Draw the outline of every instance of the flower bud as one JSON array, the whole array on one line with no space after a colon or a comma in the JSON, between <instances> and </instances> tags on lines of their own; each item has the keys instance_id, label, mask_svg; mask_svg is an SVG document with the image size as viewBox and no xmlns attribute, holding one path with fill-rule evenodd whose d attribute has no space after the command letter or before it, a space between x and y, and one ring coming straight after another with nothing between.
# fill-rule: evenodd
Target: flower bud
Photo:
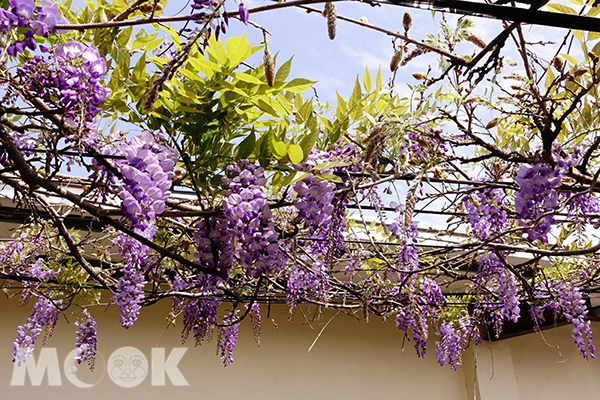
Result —
<instances>
[{"instance_id":1,"label":"flower bud","mask_svg":"<svg viewBox=\"0 0 600 400\"><path fill-rule=\"evenodd\" d=\"M403 54L403 49L401 48L395 52L390 62L390 68L391 72L395 72L397 70Z\"/></svg>"},{"instance_id":2,"label":"flower bud","mask_svg":"<svg viewBox=\"0 0 600 400\"><path fill-rule=\"evenodd\" d=\"M264 71L266 80L269 87L273 87L275 83L275 67L273 58L271 54L265 46L264 59Z\"/></svg>"},{"instance_id":3,"label":"flower bud","mask_svg":"<svg viewBox=\"0 0 600 400\"><path fill-rule=\"evenodd\" d=\"M406 35L412 24L412 18L408 12L405 12L403 16L403 18L402 22L405 33Z\"/></svg>"},{"instance_id":4,"label":"flower bud","mask_svg":"<svg viewBox=\"0 0 600 400\"><path fill-rule=\"evenodd\" d=\"M554 66L558 71L562 71L562 70L564 66L562 59L558 57L555 57L552 61L552 62Z\"/></svg>"},{"instance_id":5,"label":"flower bud","mask_svg":"<svg viewBox=\"0 0 600 400\"><path fill-rule=\"evenodd\" d=\"M421 72L415 72L411 75L416 79L419 80L423 80L427 79L427 75L425 73Z\"/></svg>"},{"instance_id":6,"label":"flower bud","mask_svg":"<svg viewBox=\"0 0 600 400\"><path fill-rule=\"evenodd\" d=\"M499 125L499 124L502 120L502 118L500 117L494 117L486 124L485 128L489 130Z\"/></svg>"},{"instance_id":7,"label":"flower bud","mask_svg":"<svg viewBox=\"0 0 600 400\"><path fill-rule=\"evenodd\" d=\"M583 75L589 71L590 70L586 67L580 67L573 71L572 74L575 77L579 77Z\"/></svg>"},{"instance_id":8,"label":"flower bud","mask_svg":"<svg viewBox=\"0 0 600 400\"><path fill-rule=\"evenodd\" d=\"M336 19L337 15L335 3L331 2L327 2L325 5L325 15L327 19L327 25L329 38L334 41L336 34Z\"/></svg>"},{"instance_id":9,"label":"flower bud","mask_svg":"<svg viewBox=\"0 0 600 400\"><path fill-rule=\"evenodd\" d=\"M481 37L473 33L469 33L465 39L467 41L472 43L481 48L485 48L486 46L486 44Z\"/></svg>"}]
</instances>

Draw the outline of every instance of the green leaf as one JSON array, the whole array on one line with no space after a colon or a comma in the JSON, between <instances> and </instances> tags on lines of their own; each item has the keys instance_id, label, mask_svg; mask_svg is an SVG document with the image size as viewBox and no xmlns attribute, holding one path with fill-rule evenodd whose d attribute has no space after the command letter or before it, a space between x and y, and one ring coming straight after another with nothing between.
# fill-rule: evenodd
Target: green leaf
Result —
<instances>
[{"instance_id":1,"label":"green leaf","mask_svg":"<svg viewBox=\"0 0 600 400\"><path fill-rule=\"evenodd\" d=\"M276 158L280 159L286 156L287 152L287 147L284 142L280 141L275 138L275 135L271 134L269 137L270 140L269 143L270 148L273 154Z\"/></svg>"},{"instance_id":2,"label":"green leaf","mask_svg":"<svg viewBox=\"0 0 600 400\"><path fill-rule=\"evenodd\" d=\"M328 162L320 163L312 168L313 171L318 171L326 169L344 166L350 165L349 164L348 162L336 161L332 161Z\"/></svg>"},{"instance_id":3,"label":"green leaf","mask_svg":"<svg viewBox=\"0 0 600 400\"><path fill-rule=\"evenodd\" d=\"M221 67L217 64L211 61L204 59L191 58L187 61L192 65L194 69L204 74L209 78L213 76L215 72L221 71Z\"/></svg>"},{"instance_id":4,"label":"green leaf","mask_svg":"<svg viewBox=\"0 0 600 400\"><path fill-rule=\"evenodd\" d=\"M227 55L231 67L236 67L243 61L249 57L253 54L251 45L248 41L245 34L242 36L232 36L226 40L226 49Z\"/></svg>"},{"instance_id":5,"label":"green leaf","mask_svg":"<svg viewBox=\"0 0 600 400\"><path fill-rule=\"evenodd\" d=\"M300 93L305 91L311 87L316 81L312 81L302 78L295 78L287 83L283 88L285 90L295 93Z\"/></svg>"},{"instance_id":6,"label":"green leaf","mask_svg":"<svg viewBox=\"0 0 600 400\"><path fill-rule=\"evenodd\" d=\"M259 99L255 101L255 103L259 108L259 109L268 114L272 115L273 117L277 117L279 116L276 109L274 108L265 101L264 100L259 98Z\"/></svg>"},{"instance_id":7,"label":"green leaf","mask_svg":"<svg viewBox=\"0 0 600 400\"><path fill-rule=\"evenodd\" d=\"M244 82L261 85L262 84L266 84L266 82L261 81L261 80L254 76L246 73L234 73L233 76L237 79Z\"/></svg>"},{"instance_id":8,"label":"green leaf","mask_svg":"<svg viewBox=\"0 0 600 400\"><path fill-rule=\"evenodd\" d=\"M300 146L304 155L307 156L310 152L314 146L318 138L318 134L319 134L318 130L314 130L304 136L300 142Z\"/></svg>"},{"instance_id":9,"label":"green leaf","mask_svg":"<svg viewBox=\"0 0 600 400\"><path fill-rule=\"evenodd\" d=\"M137 49L143 47L157 37L158 33L153 34L155 35L148 35L142 36L133 41L130 47L131 50ZM164 38L160 38L162 43L163 40L164 42Z\"/></svg>"},{"instance_id":10,"label":"green leaf","mask_svg":"<svg viewBox=\"0 0 600 400\"><path fill-rule=\"evenodd\" d=\"M304 156L303 151L301 146L297 144L291 144L288 149L288 156L291 162L294 164L300 163L304 158Z\"/></svg>"},{"instance_id":11,"label":"green leaf","mask_svg":"<svg viewBox=\"0 0 600 400\"><path fill-rule=\"evenodd\" d=\"M363 85L365 89L366 92L370 92L372 88L372 81L371 76L369 72L368 67L365 67L365 72L363 78Z\"/></svg>"},{"instance_id":12,"label":"green leaf","mask_svg":"<svg viewBox=\"0 0 600 400\"><path fill-rule=\"evenodd\" d=\"M332 174L324 174L322 175L316 175L316 177L321 179L337 183L343 183L343 180L339 176Z\"/></svg>"},{"instance_id":13,"label":"green leaf","mask_svg":"<svg viewBox=\"0 0 600 400\"><path fill-rule=\"evenodd\" d=\"M253 129L248 136L240 143L237 149L237 153L238 157L242 159L246 158L251 155L254 149L256 142L256 137Z\"/></svg>"},{"instance_id":14,"label":"green leaf","mask_svg":"<svg viewBox=\"0 0 600 400\"><path fill-rule=\"evenodd\" d=\"M376 90L379 91L381 90L382 86L382 82L381 69L379 69L377 74L376 77Z\"/></svg>"},{"instance_id":15,"label":"green leaf","mask_svg":"<svg viewBox=\"0 0 600 400\"><path fill-rule=\"evenodd\" d=\"M117 44L121 47L125 47L129 41L132 33L133 31L133 26L131 26L126 28L118 35L117 40Z\"/></svg>"},{"instance_id":16,"label":"green leaf","mask_svg":"<svg viewBox=\"0 0 600 400\"><path fill-rule=\"evenodd\" d=\"M210 60L218 63L222 65L226 65L228 60L226 51L221 41L216 41L213 35L209 41L209 46L207 47L207 51Z\"/></svg>"},{"instance_id":17,"label":"green leaf","mask_svg":"<svg viewBox=\"0 0 600 400\"><path fill-rule=\"evenodd\" d=\"M285 177L281 183L281 186L287 186L292 184L305 178L308 174L307 172L295 171L289 174L289 175Z\"/></svg>"},{"instance_id":18,"label":"green leaf","mask_svg":"<svg viewBox=\"0 0 600 400\"><path fill-rule=\"evenodd\" d=\"M577 14L577 12L572 8L563 4L553 3L551 3L546 5L549 10L553 12L567 14Z\"/></svg>"},{"instance_id":19,"label":"green leaf","mask_svg":"<svg viewBox=\"0 0 600 400\"><path fill-rule=\"evenodd\" d=\"M293 58L293 55L291 58L281 65L281 67L277 70L275 78L276 81L284 81L289 75Z\"/></svg>"},{"instance_id":20,"label":"green leaf","mask_svg":"<svg viewBox=\"0 0 600 400\"><path fill-rule=\"evenodd\" d=\"M600 38L600 32L589 32L588 36L588 40L591 41L596 40Z\"/></svg>"},{"instance_id":21,"label":"green leaf","mask_svg":"<svg viewBox=\"0 0 600 400\"><path fill-rule=\"evenodd\" d=\"M355 107L360 101L362 97L362 92L359 80L357 76L353 90L353 91L348 101L348 105L350 109L354 109Z\"/></svg>"},{"instance_id":22,"label":"green leaf","mask_svg":"<svg viewBox=\"0 0 600 400\"><path fill-rule=\"evenodd\" d=\"M133 69L132 73L133 79L134 77L135 82L142 82L142 80L145 76L146 70L146 52L144 52L137 62Z\"/></svg>"}]
</instances>

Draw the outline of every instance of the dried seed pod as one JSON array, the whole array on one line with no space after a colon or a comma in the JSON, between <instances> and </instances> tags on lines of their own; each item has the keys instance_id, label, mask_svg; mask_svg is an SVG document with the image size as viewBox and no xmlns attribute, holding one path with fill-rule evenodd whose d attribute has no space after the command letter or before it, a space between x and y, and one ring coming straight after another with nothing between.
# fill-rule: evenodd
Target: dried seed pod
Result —
<instances>
[{"instance_id":1,"label":"dried seed pod","mask_svg":"<svg viewBox=\"0 0 600 400\"><path fill-rule=\"evenodd\" d=\"M500 117L494 117L486 124L485 128L489 130L499 125L502 120L502 118Z\"/></svg>"},{"instance_id":2,"label":"dried seed pod","mask_svg":"<svg viewBox=\"0 0 600 400\"><path fill-rule=\"evenodd\" d=\"M401 48L395 52L390 62L390 68L391 72L395 72L398 68L400 62L402 58L403 53L403 49Z\"/></svg>"},{"instance_id":3,"label":"dried seed pod","mask_svg":"<svg viewBox=\"0 0 600 400\"><path fill-rule=\"evenodd\" d=\"M558 57L555 57L552 61L552 62L554 66L558 71L562 71L564 64L562 59Z\"/></svg>"},{"instance_id":4,"label":"dried seed pod","mask_svg":"<svg viewBox=\"0 0 600 400\"><path fill-rule=\"evenodd\" d=\"M423 80L427 79L427 75L425 73L421 72L415 72L411 75L416 79L419 80Z\"/></svg>"},{"instance_id":5,"label":"dried seed pod","mask_svg":"<svg viewBox=\"0 0 600 400\"><path fill-rule=\"evenodd\" d=\"M403 18L402 22L405 33L406 35L412 24L412 18L408 12L405 12L403 16Z\"/></svg>"},{"instance_id":6,"label":"dried seed pod","mask_svg":"<svg viewBox=\"0 0 600 400\"><path fill-rule=\"evenodd\" d=\"M337 15L335 3L331 2L327 2L325 5L325 10L324 10L327 21L328 34L330 39L334 41L336 34L336 19Z\"/></svg>"},{"instance_id":7,"label":"dried seed pod","mask_svg":"<svg viewBox=\"0 0 600 400\"><path fill-rule=\"evenodd\" d=\"M264 59L264 71L266 80L269 87L273 87L275 83L275 67L273 58L271 54L265 46Z\"/></svg>"},{"instance_id":8,"label":"dried seed pod","mask_svg":"<svg viewBox=\"0 0 600 400\"><path fill-rule=\"evenodd\" d=\"M468 36L464 39L467 41L472 43L481 48L485 48L487 45L483 39L479 36L473 33L469 32Z\"/></svg>"}]
</instances>

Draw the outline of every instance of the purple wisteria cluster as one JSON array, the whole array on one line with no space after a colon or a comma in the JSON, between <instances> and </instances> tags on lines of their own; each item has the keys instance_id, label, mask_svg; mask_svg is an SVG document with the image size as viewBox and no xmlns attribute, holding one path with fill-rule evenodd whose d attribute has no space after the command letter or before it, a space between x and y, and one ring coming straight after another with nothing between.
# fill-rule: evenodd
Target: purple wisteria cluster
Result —
<instances>
[{"instance_id":1,"label":"purple wisteria cluster","mask_svg":"<svg viewBox=\"0 0 600 400\"><path fill-rule=\"evenodd\" d=\"M520 300L518 294L519 290L515 276L504 266L501 259L494 252L481 257L478 262L478 269L475 277L473 283L475 291L482 291L486 293L478 299L486 304L482 306L489 312L497 337L502 331L503 324L507 321L517 322L520 316Z\"/></svg>"},{"instance_id":2,"label":"purple wisteria cluster","mask_svg":"<svg viewBox=\"0 0 600 400\"><path fill-rule=\"evenodd\" d=\"M505 207L507 197L502 189L494 188L484 188L486 189L472 191L466 198L463 203L467 213L472 235L479 240L487 240L503 232L508 225L507 214Z\"/></svg>"},{"instance_id":3,"label":"purple wisteria cluster","mask_svg":"<svg viewBox=\"0 0 600 400\"><path fill-rule=\"evenodd\" d=\"M462 358L465 350L471 340L478 344L481 342L479 331L476 325L474 325L471 319L466 311L463 311L465 315L461 317L455 322L443 321L439 328L439 340L435 342L436 346L435 352L438 363L442 366L448 364L453 371L462 365Z\"/></svg>"},{"instance_id":4,"label":"purple wisteria cluster","mask_svg":"<svg viewBox=\"0 0 600 400\"><path fill-rule=\"evenodd\" d=\"M216 325L218 309L221 303L219 300L192 298L175 298L173 308L175 312L181 312L183 317L182 339L185 343L191 333L193 335L196 345L200 344L211 335ZM215 279L206 275L201 275L194 284L189 284L178 275L173 282L173 290L183 292L194 293L200 296L204 296L209 297L218 293L216 289Z\"/></svg>"},{"instance_id":5,"label":"purple wisteria cluster","mask_svg":"<svg viewBox=\"0 0 600 400\"><path fill-rule=\"evenodd\" d=\"M595 358L595 347L592 342L592 337L591 322L585 319L588 313L587 305L584 297L585 293L577 286L572 282L555 279L545 279L538 282L536 286L536 297L548 299L543 304L532 306L531 311L532 318L538 325L543 319L544 310L551 310L554 314L555 318L564 317L569 322L573 324L572 335L582 357L586 359Z\"/></svg>"},{"instance_id":6,"label":"purple wisteria cluster","mask_svg":"<svg viewBox=\"0 0 600 400\"><path fill-rule=\"evenodd\" d=\"M239 323L234 323L237 318L237 313L232 313L224 318L224 325L221 329L220 342L219 340L220 357L224 364L225 368L228 368L233 362L233 352L237 344L239 329Z\"/></svg>"},{"instance_id":7,"label":"purple wisteria cluster","mask_svg":"<svg viewBox=\"0 0 600 400\"><path fill-rule=\"evenodd\" d=\"M424 357L427 351L427 341L429 334L429 322L438 318L440 309L444 303L443 294L438 284L433 280L429 278L413 275L408 278L404 278L404 283L392 288L390 294L396 298L399 302L405 305L396 310L396 327L401 330L407 332L411 329L413 338L415 350L419 357Z\"/></svg>"},{"instance_id":8,"label":"purple wisteria cluster","mask_svg":"<svg viewBox=\"0 0 600 400\"><path fill-rule=\"evenodd\" d=\"M555 145L553 149L555 165L544 162L532 165L524 164L518 170L514 180L520 188L515 193L515 210L519 216L519 225L532 227L523 230L529 241L539 240L543 243L548 243L548 235L551 231L552 225L556 222L554 217L551 213L559 208L559 193L557 189L561 186L563 179L571 168L577 164L581 156L581 148L577 146L573 148L572 154L563 157L563 150L559 145Z\"/></svg>"},{"instance_id":9,"label":"purple wisteria cluster","mask_svg":"<svg viewBox=\"0 0 600 400\"><path fill-rule=\"evenodd\" d=\"M6 35L12 31L16 32L17 40L6 47L6 52L13 57L21 53L27 48L33 51L38 47L34 36L46 37L53 32L56 25L69 23L62 16L55 1L53 0L40 0L38 7L35 0L9 0L9 8L6 10L0 8L0 35Z\"/></svg>"},{"instance_id":10,"label":"purple wisteria cluster","mask_svg":"<svg viewBox=\"0 0 600 400\"><path fill-rule=\"evenodd\" d=\"M282 271L288 258L280 250L279 235L275 230L272 213L269 207L264 188L267 182L264 176L264 171L262 167L258 167L246 160L242 160L238 165L231 165L227 167L227 172L230 178L222 178L223 182L228 187L223 191L226 197L223 202L223 212L232 236L233 251L237 259L246 270L248 275L259 277L266 273Z\"/></svg>"},{"instance_id":11,"label":"purple wisteria cluster","mask_svg":"<svg viewBox=\"0 0 600 400\"><path fill-rule=\"evenodd\" d=\"M97 347L97 325L94 319L86 308L83 312L83 321L76 321L75 324L78 328L76 335L76 361L80 364L86 361L92 369L93 369Z\"/></svg>"},{"instance_id":12,"label":"purple wisteria cluster","mask_svg":"<svg viewBox=\"0 0 600 400\"><path fill-rule=\"evenodd\" d=\"M152 259L149 254L149 248L141 243L137 240L123 233L119 233L113 241L113 245L117 246L119 252L123 258L125 266L121 269L122 275L117 284L117 290L114 296L115 303L120 312L120 320L123 327L127 329L133 325L137 319L141 308L141 302L144 298L145 273L147 266L151 265ZM135 228L134 232L147 239L151 240L155 234L157 229L155 225L150 225L143 231L139 228Z\"/></svg>"},{"instance_id":13,"label":"purple wisteria cluster","mask_svg":"<svg viewBox=\"0 0 600 400\"><path fill-rule=\"evenodd\" d=\"M287 258L280 248L280 240L279 235L275 230L272 213L269 207L264 187L266 181L263 168L258 167L246 160L242 160L239 164L227 166L227 176L222 179L225 185L222 216L202 219L196 226L195 237L197 245L197 251L196 255L201 265L210 269L216 268L227 275L236 260L244 268L249 276L259 277L266 273L280 271L284 268Z\"/></svg>"},{"instance_id":14,"label":"purple wisteria cluster","mask_svg":"<svg viewBox=\"0 0 600 400\"><path fill-rule=\"evenodd\" d=\"M122 208L127 218L134 227L144 230L165 210L165 202L169 198L174 175L173 171L177 160L177 153L170 147L156 140L150 132L144 130L140 135L123 141L119 147L118 154L125 156L126 162L119 163L118 168L123 177L123 185L119 187L118 195L122 200Z\"/></svg>"},{"instance_id":15,"label":"purple wisteria cluster","mask_svg":"<svg viewBox=\"0 0 600 400\"><path fill-rule=\"evenodd\" d=\"M124 156L125 160L117 163L117 167L123 178L123 184L119 187L118 194L122 201L122 208L135 233L149 240L153 239L157 230L155 222L157 216L165 210L165 201L169 198L174 174L173 170L177 160L177 153L170 147L160 142L147 130L130 139L125 138L117 145L114 153ZM144 297L143 290L145 282L145 275L151 267L154 259L150 253L150 249L136 239L120 232L113 242L123 257L125 265L121 271L123 275L118 282L114 300L120 311L120 319L123 327L128 328L136 322L140 309L140 304Z\"/></svg>"},{"instance_id":16,"label":"purple wisteria cluster","mask_svg":"<svg viewBox=\"0 0 600 400\"><path fill-rule=\"evenodd\" d=\"M111 90L103 86L102 81L107 70L107 64L93 45L86 47L78 42L72 41L61 45L49 51L49 57L34 56L22 66L18 68L17 73L26 88L49 104L53 104L57 98L64 111L64 120L67 125L74 128L82 126L90 131L95 132L94 119L101 109L101 105L106 101L111 94ZM90 138L86 137L88 144L93 144L96 140L94 132Z\"/></svg>"},{"instance_id":17,"label":"purple wisteria cluster","mask_svg":"<svg viewBox=\"0 0 600 400\"><path fill-rule=\"evenodd\" d=\"M419 165L439 154L448 152L448 143L442 136L443 130L431 124L420 124L417 130L410 130L404 138L404 141L399 144L398 152L401 161L408 164Z\"/></svg>"},{"instance_id":18,"label":"purple wisteria cluster","mask_svg":"<svg viewBox=\"0 0 600 400\"><path fill-rule=\"evenodd\" d=\"M15 362L20 366L27 358L31 357L37 340L42 332L46 329L46 338L50 336L58 320L60 310L55 306L60 304L60 301L53 302L44 297L40 297L34 306L31 314L26 323L18 327L17 334L13 347L13 362Z\"/></svg>"},{"instance_id":19,"label":"purple wisteria cluster","mask_svg":"<svg viewBox=\"0 0 600 400\"><path fill-rule=\"evenodd\" d=\"M298 220L302 221L302 227L312 239L318 239L308 243L312 251L324 258L324 262L329 262L334 258L339 256L343 243L343 233L346 227L346 211L349 195L338 191L347 188L347 183L350 178L349 173L358 171L359 152L355 146L337 144L331 151L312 151L305 162L296 166L298 170L308 172L307 176L293 185L296 197L293 203L298 213ZM333 174L337 175L336 183L329 180Z\"/></svg>"},{"instance_id":20,"label":"purple wisteria cluster","mask_svg":"<svg viewBox=\"0 0 600 400\"><path fill-rule=\"evenodd\" d=\"M530 228L522 230L526 234L529 241L539 240L543 243L547 243L548 239L547 235L551 232L552 226L555 222L554 216L545 214L555 210L559 207L559 195L556 189L560 187L565 171L544 163L535 165L524 165L520 167L515 177L515 181L518 185L519 189L515 194L515 209L519 217L519 224L522 226L533 226Z\"/></svg>"},{"instance_id":21,"label":"purple wisteria cluster","mask_svg":"<svg viewBox=\"0 0 600 400\"><path fill-rule=\"evenodd\" d=\"M330 287L329 279L325 265L317 259L310 259L305 255L301 255L298 264L293 267L288 275L286 293L287 303L290 307L290 313L295 308L298 302L302 299L320 300L324 302L327 298Z\"/></svg>"}]
</instances>

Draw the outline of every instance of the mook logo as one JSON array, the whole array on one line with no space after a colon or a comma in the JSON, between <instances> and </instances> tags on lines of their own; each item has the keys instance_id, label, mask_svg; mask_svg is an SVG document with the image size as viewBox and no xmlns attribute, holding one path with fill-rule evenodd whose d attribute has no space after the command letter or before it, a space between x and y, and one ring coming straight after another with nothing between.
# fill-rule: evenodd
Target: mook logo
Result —
<instances>
[{"instance_id":1,"label":"mook logo","mask_svg":"<svg viewBox=\"0 0 600 400\"><path fill-rule=\"evenodd\" d=\"M173 386L189 386L189 384L179 369L178 365L188 348L173 348L167 358L165 348L153 348L150 364L144 353L137 348L127 346L115 350L106 361L99 351L96 356L95 370L92 372L84 366L80 366L75 360L76 350L72 350L66 357L63 364L62 374L56 348L42 348L37 361L33 356L20 366L14 364L10 386L26 386L27 375L32 386L40 386L47 374L47 381L49 386L62 386L62 375L66 378L69 383L77 387L87 389L95 386L107 377L115 384L124 388L133 388L144 382L150 373L151 386L165 386L167 376Z\"/></svg>"}]
</instances>

